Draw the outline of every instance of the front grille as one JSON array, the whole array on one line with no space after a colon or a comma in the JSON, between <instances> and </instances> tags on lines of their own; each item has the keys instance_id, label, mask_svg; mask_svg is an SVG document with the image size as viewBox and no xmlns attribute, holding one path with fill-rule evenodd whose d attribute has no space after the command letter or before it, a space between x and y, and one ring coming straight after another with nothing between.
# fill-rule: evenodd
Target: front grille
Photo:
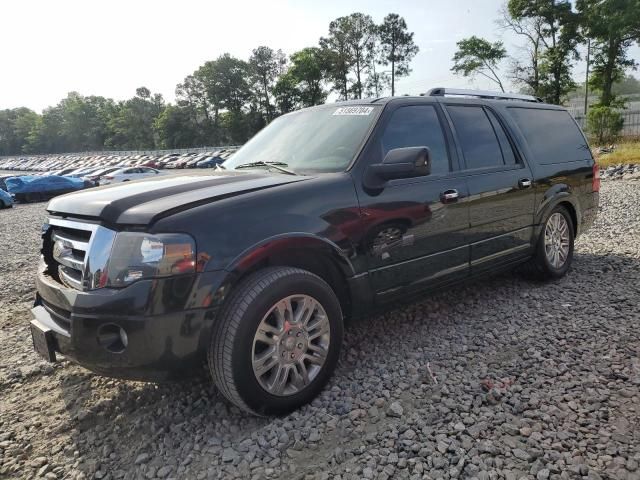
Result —
<instances>
[{"instance_id":1,"label":"front grille","mask_svg":"<svg viewBox=\"0 0 640 480\"><path fill-rule=\"evenodd\" d=\"M53 226L51 231L52 259L57 263L58 277L66 286L80 290L83 288L83 276L85 261L91 236L91 231L82 230L74 228L60 227Z\"/></svg>"},{"instance_id":2,"label":"front grille","mask_svg":"<svg viewBox=\"0 0 640 480\"><path fill-rule=\"evenodd\" d=\"M55 279L66 286L78 290L89 290L100 287L99 280L106 267L112 244L117 232L95 224L56 218L49 218L43 232L43 256L48 268L48 273Z\"/></svg>"}]
</instances>

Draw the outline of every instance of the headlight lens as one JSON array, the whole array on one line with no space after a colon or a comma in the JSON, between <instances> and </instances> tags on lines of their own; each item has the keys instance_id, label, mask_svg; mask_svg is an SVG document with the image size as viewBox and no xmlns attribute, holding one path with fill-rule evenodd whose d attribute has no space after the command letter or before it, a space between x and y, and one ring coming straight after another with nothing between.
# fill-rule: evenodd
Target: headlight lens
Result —
<instances>
[{"instance_id":1,"label":"headlight lens","mask_svg":"<svg viewBox=\"0 0 640 480\"><path fill-rule=\"evenodd\" d=\"M187 234L154 234L131 232L119 232L116 237L106 269L100 276L100 287L123 287L141 279L162 277L196 272L196 258L195 241Z\"/></svg>"}]
</instances>

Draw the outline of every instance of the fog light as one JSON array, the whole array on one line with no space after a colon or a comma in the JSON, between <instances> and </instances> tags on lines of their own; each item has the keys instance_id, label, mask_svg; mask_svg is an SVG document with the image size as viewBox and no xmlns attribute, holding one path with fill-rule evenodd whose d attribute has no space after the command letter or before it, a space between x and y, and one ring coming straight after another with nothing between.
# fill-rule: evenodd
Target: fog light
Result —
<instances>
[{"instance_id":1,"label":"fog light","mask_svg":"<svg viewBox=\"0 0 640 480\"><path fill-rule=\"evenodd\" d=\"M128 337L124 329L117 325L113 324L106 324L99 327L97 337L98 344L107 350L112 353L122 353L128 345Z\"/></svg>"}]
</instances>

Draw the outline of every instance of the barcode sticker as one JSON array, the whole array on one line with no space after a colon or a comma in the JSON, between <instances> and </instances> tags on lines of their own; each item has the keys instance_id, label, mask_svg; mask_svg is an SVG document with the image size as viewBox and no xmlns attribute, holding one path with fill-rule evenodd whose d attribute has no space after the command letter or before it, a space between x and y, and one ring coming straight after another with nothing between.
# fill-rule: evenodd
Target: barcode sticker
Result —
<instances>
[{"instance_id":1,"label":"barcode sticker","mask_svg":"<svg viewBox=\"0 0 640 480\"><path fill-rule=\"evenodd\" d=\"M335 110L333 115L368 115L374 110L374 107L362 106L352 106L350 107L340 107Z\"/></svg>"}]
</instances>

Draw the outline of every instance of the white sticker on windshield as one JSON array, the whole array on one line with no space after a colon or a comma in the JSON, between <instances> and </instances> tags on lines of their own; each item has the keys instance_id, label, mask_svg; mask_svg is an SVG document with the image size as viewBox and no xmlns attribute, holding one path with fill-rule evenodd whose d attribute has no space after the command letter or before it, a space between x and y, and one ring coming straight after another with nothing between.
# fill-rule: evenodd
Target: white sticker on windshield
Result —
<instances>
[{"instance_id":1,"label":"white sticker on windshield","mask_svg":"<svg viewBox=\"0 0 640 480\"><path fill-rule=\"evenodd\" d=\"M374 109L374 107L362 106L352 106L348 107L341 107L337 108L333 115L369 115Z\"/></svg>"}]
</instances>

